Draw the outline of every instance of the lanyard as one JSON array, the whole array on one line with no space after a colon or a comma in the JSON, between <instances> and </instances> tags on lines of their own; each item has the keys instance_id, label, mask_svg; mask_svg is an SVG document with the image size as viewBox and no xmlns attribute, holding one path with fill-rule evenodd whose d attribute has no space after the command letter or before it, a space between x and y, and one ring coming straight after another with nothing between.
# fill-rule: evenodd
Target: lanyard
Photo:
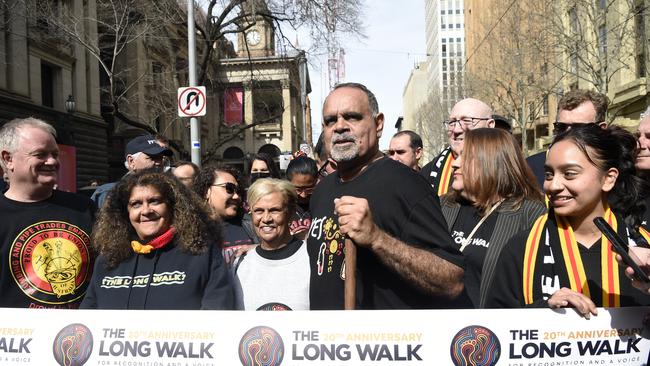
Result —
<instances>
[{"instance_id":1,"label":"lanyard","mask_svg":"<svg viewBox=\"0 0 650 366\"><path fill-rule=\"evenodd\" d=\"M465 240L463 240L460 250L462 252L463 252L465 248L470 242L474 235L478 229L486 220L491 213L498 208L503 201L503 199L502 199L492 206L487 212L475 226Z\"/></svg>"}]
</instances>

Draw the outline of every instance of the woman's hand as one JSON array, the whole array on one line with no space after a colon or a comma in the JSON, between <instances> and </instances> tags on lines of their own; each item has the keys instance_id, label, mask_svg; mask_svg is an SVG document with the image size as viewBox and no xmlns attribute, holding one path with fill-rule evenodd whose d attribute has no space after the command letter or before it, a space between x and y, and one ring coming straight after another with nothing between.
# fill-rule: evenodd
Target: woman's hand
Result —
<instances>
[{"instance_id":1,"label":"woman's hand","mask_svg":"<svg viewBox=\"0 0 650 366\"><path fill-rule=\"evenodd\" d=\"M637 263L640 267L646 274L650 274L650 249L634 246L630 246L629 249L630 254L638 259ZM621 256L617 255L616 257L620 264L626 266L625 271L626 276L631 279L633 286L646 294L650 294L650 282L646 282L635 279L635 273L633 269L624 263Z\"/></svg>"},{"instance_id":2,"label":"woman's hand","mask_svg":"<svg viewBox=\"0 0 650 366\"><path fill-rule=\"evenodd\" d=\"M589 320L591 314L597 315L597 311L596 306L590 298L582 294L564 287L554 293L548 301L549 307L553 309L568 307L572 307L576 309L577 312Z\"/></svg>"}]
</instances>

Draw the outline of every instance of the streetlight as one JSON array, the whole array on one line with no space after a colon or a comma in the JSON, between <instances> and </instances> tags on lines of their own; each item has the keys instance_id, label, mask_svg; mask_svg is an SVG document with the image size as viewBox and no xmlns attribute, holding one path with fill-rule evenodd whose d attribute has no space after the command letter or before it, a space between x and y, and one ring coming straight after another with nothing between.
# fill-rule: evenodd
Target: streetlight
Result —
<instances>
[{"instance_id":1,"label":"streetlight","mask_svg":"<svg viewBox=\"0 0 650 366\"><path fill-rule=\"evenodd\" d=\"M65 102L65 108L68 113L74 113L76 108L76 103L73 96L71 95L70 94Z\"/></svg>"}]
</instances>

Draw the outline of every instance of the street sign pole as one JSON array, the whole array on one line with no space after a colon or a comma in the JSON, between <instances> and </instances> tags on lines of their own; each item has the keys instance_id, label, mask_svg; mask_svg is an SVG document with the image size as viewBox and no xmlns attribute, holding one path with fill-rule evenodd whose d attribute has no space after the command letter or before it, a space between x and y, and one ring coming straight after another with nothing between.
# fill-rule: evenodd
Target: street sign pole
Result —
<instances>
[{"instance_id":1,"label":"street sign pole","mask_svg":"<svg viewBox=\"0 0 650 366\"><path fill-rule=\"evenodd\" d=\"M196 77L196 60L195 37L194 8L194 0L187 0L188 8L188 42L189 86L192 87L197 85ZM191 161L198 166L201 167L201 154L199 121L195 116L190 118Z\"/></svg>"}]
</instances>

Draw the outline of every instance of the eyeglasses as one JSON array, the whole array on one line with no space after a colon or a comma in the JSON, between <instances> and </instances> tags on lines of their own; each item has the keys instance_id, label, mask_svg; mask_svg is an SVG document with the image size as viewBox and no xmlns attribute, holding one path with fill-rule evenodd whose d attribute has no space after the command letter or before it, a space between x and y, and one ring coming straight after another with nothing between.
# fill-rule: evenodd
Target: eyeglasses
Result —
<instances>
[{"instance_id":1,"label":"eyeglasses","mask_svg":"<svg viewBox=\"0 0 650 366\"><path fill-rule=\"evenodd\" d=\"M443 121L443 125L449 130L455 129L456 124L460 123L460 125L463 130L475 127L479 121L484 121L492 119L492 118L467 117L466 117L460 119L454 120L449 120Z\"/></svg>"},{"instance_id":2,"label":"eyeglasses","mask_svg":"<svg viewBox=\"0 0 650 366\"><path fill-rule=\"evenodd\" d=\"M310 186L312 187L295 187L296 193L301 194L305 194L309 195L312 194L315 188L315 186Z\"/></svg>"},{"instance_id":3,"label":"eyeglasses","mask_svg":"<svg viewBox=\"0 0 650 366\"><path fill-rule=\"evenodd\" d=\"M566 132L572 128L581 127L591 126L596 125L597 127L598 123L596 122L571 122L573 123L557 121L553 123L553 133L556 135Z\"/></svg>"},{"instance_id":4,"label":"eyeglasses","mask_svg":"<svg viewBox=\"0 0 650 366\"><path fill-rule=\"evenodd\" d=\"M239 187L235 184L230 182L225 182L227 183L213 184L211 186L224 187L226 191L229 195L233 195L237 192Z\"/></svg>"}]
</instances>

